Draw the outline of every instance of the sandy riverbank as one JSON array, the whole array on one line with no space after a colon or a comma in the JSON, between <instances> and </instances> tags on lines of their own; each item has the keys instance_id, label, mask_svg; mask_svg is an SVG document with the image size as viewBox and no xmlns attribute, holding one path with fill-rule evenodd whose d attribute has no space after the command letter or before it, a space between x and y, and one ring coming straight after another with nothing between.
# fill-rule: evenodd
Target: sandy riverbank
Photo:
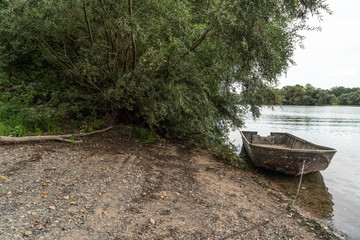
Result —
<instances>
[{"instance_id":1,"label":"sandy riverbank","mask_svg":"<svg viewBox=\"0 0 360 240\"><path fill-rule=\"evenodd\" d=\"M0 239L339 239L330 230L310 218L304 217L294 207L290 206L289 201L267 184L261 184L256 174L248 170L236 169L230 165L219 161L203 149L189 149L182 145L172 143L138 144L132 141L124 141L124 128L115 128L109 132L84 139L83 143L76 145L66 143L50 142L31 144L22 144L0 145Z\"/></svg>"}]
</instances>

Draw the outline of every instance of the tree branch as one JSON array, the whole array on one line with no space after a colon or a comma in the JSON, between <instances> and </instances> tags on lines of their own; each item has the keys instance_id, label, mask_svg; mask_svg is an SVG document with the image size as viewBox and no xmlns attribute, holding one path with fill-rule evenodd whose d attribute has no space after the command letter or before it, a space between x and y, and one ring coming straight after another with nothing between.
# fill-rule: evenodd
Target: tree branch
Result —
<instances>
[{"instance_id":1,"label":"tree branch","mask_svg":"<svg viewBox=\"0 0 360 240\"><path fill-rule=\"evenodd\" d=\"M207 35L210 30L211 29L207 29L203 35L196 41L193 44L189 49L183 56L184 57L191 53L192 52L205 40Z\"/></svg>"},{"instance_id":2,"label":"tree branch","mask_svg":"<svg viewBox=\"0 0 360 240\"><path fill-rule=\"evenodd\" d=\"M189 48L187 52L182 55L179 61L179 63L183 60L184 56L185 57L192 52L205 40L207 35L210 30L211 29L207 29L203 35L197 40L193 43L193 45ZM165 82L167 82L170 78L172 75L172 74L168 68L168 73L165 78ZM175 67L173 71L177 68L178 67ZM179 64L175 64L177 65L175 66L179 66Z\"/></svg>"},{"instance_id":3,"label":"tree branch","mask_svg":"<svg viewBox=\"0 0 360 240\"><path fill-rule=\"evenodd\" d=\"M91 44L92 47L94 44L93 36L92 33L89 21L87 14L85 3L83 0L83 6L84 16L88 30L90 40Z\"/></svg>"},{"instance_id":4,"label":"tree branch","mask_svg":"<svg viewBox=\"0 0 360 240\"><path fill-rule=\"evenodd\" d=\"M130 37L132 48L132 70L135 70L136 64L136 44L134 38L133 30L131 29L130 33ZM130 17L131 18L133 10L133 0L128 0L129 11L129 15Z\"/></svg>"},{"instance_id":5,"label":"tree branch","mask_svg":"<svg viewBox=\"0 0 360 240\"><path fill-rule=\"evenodd\" d=\"M72 134L55 135L45 136L34 136L20 137L16 137L0 136L0 143L14 143L27 142L48 141L52 141L50 140L57 141L61 141L68 142L73 143L71 142L78 143L83 141L73 141L68 138L75 137L80 137L92 135L100 133L105 132L113 128L112 126L107 127L107 128L86 133Z\"/></svg>"}]
</instances>

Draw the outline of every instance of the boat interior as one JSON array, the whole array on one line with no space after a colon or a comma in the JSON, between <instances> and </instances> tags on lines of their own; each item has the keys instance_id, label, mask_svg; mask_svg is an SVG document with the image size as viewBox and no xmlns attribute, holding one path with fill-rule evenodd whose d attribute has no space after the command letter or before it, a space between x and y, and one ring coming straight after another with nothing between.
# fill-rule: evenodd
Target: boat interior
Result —
<instances>
[{"instance_id":1,"label":"boat interior","mask_svg":"<svg viewBox=\"0 0 360 240\"><path fill-rule=\"evenodd\" d=\"M312 143L287 133L277 133L273 132L268 136L261 136L256 132L242 131L243 135L245 136L249 143L259 145L265 145L268 147L286 148L291 149L328 149L328 148L316 145Z\"/></svg>"}]
</instances>

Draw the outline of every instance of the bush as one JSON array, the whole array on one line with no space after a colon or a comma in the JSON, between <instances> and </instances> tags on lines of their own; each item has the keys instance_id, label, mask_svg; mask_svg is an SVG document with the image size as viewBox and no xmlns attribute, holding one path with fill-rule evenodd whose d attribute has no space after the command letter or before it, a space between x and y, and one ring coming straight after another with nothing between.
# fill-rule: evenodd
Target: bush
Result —
<instances>
[{"instance_id":1,"label":"bush","mask_svg":"<svg viewBox=\"0 0 360 240\"><path fill-rule=\"evenodd\" d=\"M148 129L141 128L136 131L136 138L140 143L144 143L144 144L148 143L152 143L156 141L157 139L157 138L156 134L152 131Z\"/></svg>"},{"instance_id":2,"label":"bush","mask_svg":"<svg viewBox=\"0 0 360 240\"><path fill-rule=\"evenodd\" d=\"M11 102L6 104L0 102L0 135L8 136L9 135L14 136L37 135L43 132L50 134L54 134L59 130L58 124L56 120L46 116L46 114L40 113L33 109L26 108L26 107L15 104Z\"/></svg>"},{"instance_id":3,"label":"bush","mask_svg":"<svg viewBox=\"0 0 360 240\"><path fill-rule=\"evenodd\" d=\"M0 26L0 72L6 72L6 83L2 82L0 91L15 98L24 106L22 110L27 118L32 110L42 105L48 121L54 117L85 120L95 112L98 116L111 115L113 119L123 122L134 123L153 130L158 134L173 138L200 137L205 141L215 144L217 139L225 136L230 127L241 128L246 111L251 110L255 116L259 116L259 105L276 103L277 97L274 88L278 78L284 73L292 62L293 51L302 39L298 31L311 29L304 23L309 15L321 15L320 10L327 10L327 6L321 1L259 1L247 0L240 2L235 0L223 1L170 1L166 0L132 1L82 1L14 0L2 2ZM16 134L25 134L19 127ZM41 119L34 115L31 122ZM51 124L44 124L48 129Z\"/></svg>"}]
</instances>

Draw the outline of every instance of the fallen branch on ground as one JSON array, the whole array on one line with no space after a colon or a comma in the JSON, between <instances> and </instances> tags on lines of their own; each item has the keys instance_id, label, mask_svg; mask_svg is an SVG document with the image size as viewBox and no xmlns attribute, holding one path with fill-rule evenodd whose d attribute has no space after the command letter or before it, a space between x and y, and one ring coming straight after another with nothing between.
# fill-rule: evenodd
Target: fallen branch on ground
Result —
<instances>
[{"instance_id":1,"label":"fallen branch on ground","mask_svg":"<svg viewBox=\"0 0 360 240\"><path fill-rule=\"evenodd\" d=\"M77 141L69 139L70 138L80 137L87 136L100 133L105 132L113 128L114 127L110 126L104 129L98 130L96 130L91 132L75 134L52 135L46 136L34 136L18 137L0 136L0 142L5 143L14 143L27 142L48 141L52 141L50 140L57 141L61 141L73 143L78 143L83 141Z\"/></svg>"}]
</instances>

